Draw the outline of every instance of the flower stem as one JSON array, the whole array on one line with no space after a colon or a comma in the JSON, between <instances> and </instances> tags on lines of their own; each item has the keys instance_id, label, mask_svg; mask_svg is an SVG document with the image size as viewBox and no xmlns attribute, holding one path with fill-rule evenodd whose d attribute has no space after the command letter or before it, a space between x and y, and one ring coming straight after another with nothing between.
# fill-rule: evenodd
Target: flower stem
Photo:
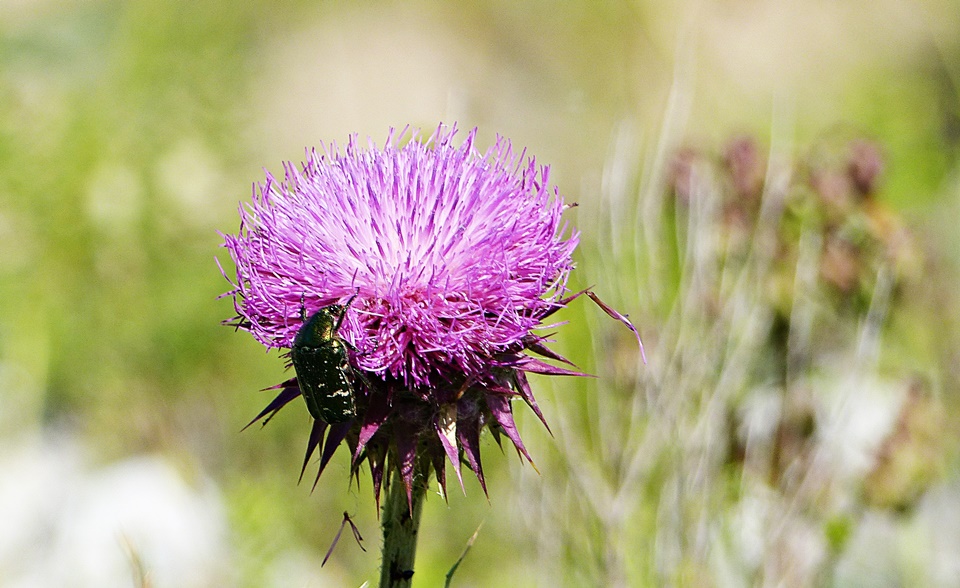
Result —
<instances>
[{"instance_id":1,"label":"flower stem","mask_svg":"<svg viewBox=\"0 0 960 588\"><path fill-rule=\"evenodd\" d=\"M411 586L420 519L429 479L429 471L418 458L411 490L412 514L411 513L405 486L399 471L395 470L390 481L386 501L383 507L382 519L383 543L380 588L406 588Z\"/></svg>"}]
</instances>

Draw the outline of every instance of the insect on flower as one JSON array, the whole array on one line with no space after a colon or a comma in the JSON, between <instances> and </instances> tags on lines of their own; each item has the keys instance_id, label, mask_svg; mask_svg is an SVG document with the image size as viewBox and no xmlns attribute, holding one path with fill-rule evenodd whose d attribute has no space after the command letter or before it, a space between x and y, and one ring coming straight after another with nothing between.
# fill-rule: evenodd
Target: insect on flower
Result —
<instances>
[{"instance_id":1,"label":"insect on flower","mask_svg":"<svg viewBox=\"0 0 960 588\"><path fill-rule=\"evenodd\" d=\"M348 360L348 343L338 336L338 332L350 305L356 297L356 293L343 305L335 304L322 308L307 319L305 308L301 308L304 321L294 340L291 350L291 358L302 395L312 416L331 424L349 421L356 416L356 404L354 396L353 373Z\"/></svg>"},{"instance_id":2,"label":"insect on flower","mask_svg":"<svg viewBox=\"0 0 960 588\"><path fill-rule=\"evenodd\" d=\"M482 430L507 439L529 460L514 418L515 405L526 404L546 425L527 375L582 376L565 358L550 349L542 330L552 328L554 314L585 295L639 336L626 317L603 303L589 288L573 294L566 288L580 234L562 216L571 207L551 183L548 169L501 137L483 153L476 149L476 128L458 145L456 127L439 126L425 141L411 130L391 131L384 144L365 146L353 135L343 149L333 146L310 150L300 167L287 162L282 179L268 173L265 183L254 186L253 200L240 206L240 232L223 236L236 268L236 278L229 278L236 316L229 323L247 331L268 348L287 349L297 375L268 389L279 391L254 420L265 422L301 394L313 419L302 467L319 451L318 478L340 445L349 447L353 475L367 462L377 503L382 485L397 475L412 506L414 490L433 472L443 487L447 462L462 485L461 465L473 471L486 492L480 456Z\"/></svg>"}]
</instances>

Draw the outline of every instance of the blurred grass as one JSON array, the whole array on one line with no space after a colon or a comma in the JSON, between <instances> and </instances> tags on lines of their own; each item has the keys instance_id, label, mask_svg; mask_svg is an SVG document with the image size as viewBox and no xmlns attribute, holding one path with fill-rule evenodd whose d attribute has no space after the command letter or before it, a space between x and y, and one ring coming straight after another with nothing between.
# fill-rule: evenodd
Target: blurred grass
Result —
<instances>
[{"instance_id":1,"label":"blurred grass","mask_svg":"<svg viewBox=\"0 0 960 588\"><path fill-rule=\"evenodd\" d=\"M956 209L957 73L960 69L959 18L950 2L921 2L924 18L904 19L892 41L870 26L903 18L894 2L851 3L871 9L868 21L854 10L817 8L810 21L847 32L814 51L797 30L782 45L770 43L790 32L752 2L677 3L576 2L559 11L552 3L477 2L468 8L437 2L374 2L360 8L344 2L85 1L11 2L0 7L0 414L5 443L36 431L67 428L91 444L99 464L142 452L169 455L190 475L213 477L227 501L235 575L225 583L250 587L267 584L272 564L290 550L322 557L346 508L367 537L367 554L344 541L314 582L355 586L376 573L377 522L367 482L347 493L346 456L340 454L314 493L295 484L307 432L305 416L289 409L263 430L239 431L267 400L258 390L282 380L283 361L251 340L217 324L232 315L230 301L216 299L228 287L213 259L216 254L231 273L217 233L237 230L236 206L264 174L320 140L342 142L350 131L382 140L387 126L459 120L462 128L480 125L482 141L500 132L553 166L554 178L569 198L608 215L598 198L606 182L626 177L634 194L655 170L603 175L618 128L643 142L634 163L653 150L667 123L707 146L740 129L773 136L783 124L789 140L806 143L842 123L877 139L888 155L883 198L921 224ZM543 473L514 472L488 439L484 447L491 491L488 503L476 483L467 481L467 495L428 500L417 575L419 586L438 585L481 520L489 520L457 574L455 585L490 585L507 576L515 586L589 583L591 577L572 575L585 551L601 569L605 553L594 551L605 527L567 528L574 547L540 543L521 512L540 486L564 488L568 478L558 452L573 441L548 437L530 415L522 415L523 429ZM611 345L597 309L583 303L566 313L558 345L585 370L605 378L597 383L535 379L548 421L575 419L555 431L583 431L589 453L615 455L602 436L603 410L617 410L627 389L605 362ZM599 276L623 278L598 284L598 292L623 311L652 320L666 315L676 297L637 301L628 286L643 269L637 260L606 250L635 251L634 233L603 234L581 213L585 234L577 286ZM895 325L897 356L934 373L956 427L956 329L933 330L922 306ZM942 263L927 292L956 326L958 309L949 295L960 247L951 223L926 236ZM661 522L656 501L639 504L617 542L645 546ZM666 251L652 262L663 266L668 282L650 287L676 292L681 280L678 251ZM671 82L694 79L681 98L693 103L682 120L666 115ZM648 495L655 495L680 456L667 453L650 466ZM651 551L621 561L636 579L657 566ZM675 583L697 585L696 573L678 564ZM573 525L587 520L574 513L543 513ZM784 3L788 14L806 14L802 2ZM655 326L638 325L656 349ZM832 63L820 61L832 50L847 56Z\"/></svg>"}]
</instances>

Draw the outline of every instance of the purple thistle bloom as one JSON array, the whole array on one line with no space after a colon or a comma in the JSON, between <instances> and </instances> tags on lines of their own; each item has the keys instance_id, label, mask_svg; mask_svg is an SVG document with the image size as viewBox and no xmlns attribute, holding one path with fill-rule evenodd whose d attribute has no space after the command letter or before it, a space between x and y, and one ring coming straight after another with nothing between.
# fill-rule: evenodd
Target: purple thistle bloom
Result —
<instances>
[{"instance_id":1,"label":"purple thistle bloom","mask_svg":"<svg viewBox=\"0 0 960 588\"><path fill-rule=\"evenodd\" d=\"M534 333L547 318L582 293L564 297L578 237L560 218L567 207L556 189L548 187L549 169L515 152L503 137L483 156L474 148L475 128L458 148L452 142L457 129L440 126L425 144L392 131L382 149L371 144L364 150L353 136L342 153L336 146L310 151L300 170L286 163L284 182L267 173L266 182L254 190L252 205L242 207L240 232L224 238L238 272L231 292L238 315L234 323L269 348L290 348L307 317L334 304L350 303L336 335L348 345L357 417L342 424L315 419L303 467L320 447L320 473L344 439L352 451L354 476L363 460L369 461L377 501L385 471L399 469L409 495L416 459L421 455L433 466L443 486L445 457L452 463L459 479L462 459L484 483L479 450L480 431L487 425L498 440L501 432L529 459L514 423L511 398L519 395L543 421L525 374L581 375L527 355L527 351L568 363L545 346L545 338ZM275 387L281 392L256 419L269 417L302 393L295 377ZM605 311L629 325L625 318L601 303Z\"/></svg>"}]
</instances>

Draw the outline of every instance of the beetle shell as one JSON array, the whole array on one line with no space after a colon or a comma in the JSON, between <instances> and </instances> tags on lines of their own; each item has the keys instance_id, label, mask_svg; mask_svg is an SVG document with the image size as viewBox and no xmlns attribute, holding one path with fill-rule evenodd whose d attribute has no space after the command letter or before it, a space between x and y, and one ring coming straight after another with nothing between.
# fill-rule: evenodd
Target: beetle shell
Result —
<instances>
[{"instance_id":1,"label":"beetle shell","mask_svg":"<svg viewBox=\"0 0 960 588\"><path fill-rule=\"evenodd\" d=\"M351 368L348 361L347 346L336 332L345 310L342 306L335 305L319 310L306 321L298 332L291 349L291 358L296 374L301 393L312 416L331 424L344 422L354 417L356 412Z\"/></svg>"}]
</instances>

